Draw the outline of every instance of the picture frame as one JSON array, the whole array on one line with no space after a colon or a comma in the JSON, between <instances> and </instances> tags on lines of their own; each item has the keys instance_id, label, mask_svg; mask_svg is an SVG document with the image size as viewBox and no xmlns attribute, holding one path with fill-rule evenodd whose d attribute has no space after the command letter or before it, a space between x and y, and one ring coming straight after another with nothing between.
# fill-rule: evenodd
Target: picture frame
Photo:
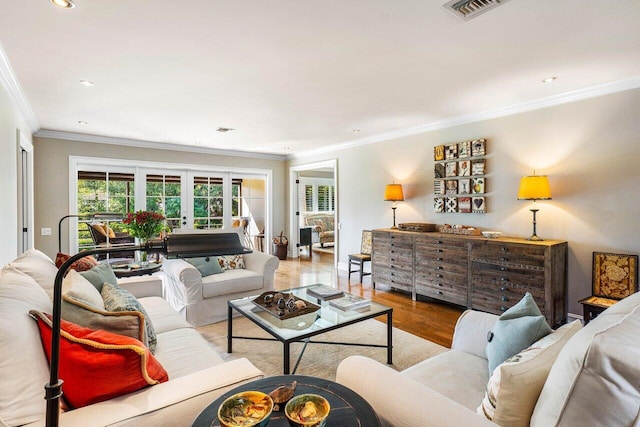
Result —
<instances>
[{"instance_id":1,"label":"picture frame","mask_svg":"<svg viewBox=\"0 0 640 427\"><path fill-rule=\"evenodd\" d=\"M456 177L457 175L457 169L458 163L456 162L447 162L445 165L445 176L448 177Z\"/></svg>"},{"instance_id":2,"label":"picture frame","mask_svg":"<svg viewBox=\"0 0 640 427\"><path fill-rule=\"evenodd\" d=\"M466 141L458 143L458 158L466 158L471 156L471 141Z\"/></svg>"},{"instance_id":3,"label":"picture frame","mask_svg":"<svg viewBox=\"0 0 640 427\"><path fill-rule=\"evenodd\" d=\"M594 296L618 300L626 297L638 291L638 255L619 254L602 252L593 252L592 277L592 292Z\"/></svg>"},{"instance_id":4,"label":"picture frame","mask_svg":"<svg viewBox=\"0 0 640 427\"><path fill-rule=\"evenodd\" d=\"M485 180L482 176L478 178L472 178L471 181L471 186L472 194L484 194L485 192Z\"/></svg>"},{"instance_id":5,"label":"picture frame","mask_svg":"<svg viewBox=\"0 0 640 427\"><path fill-rule=\"evenodd\" d=\"M472 211L472 199L469 197L460 197L458 200L458 212L461 213L471 213Z\"/></svg>"},{"instance_id":6,"label":"picture frame","mask_svg":"<svg viewBox=\"0 0 640 427\"><path fill-rule=\"evenodd\" d=\"M434 182L434 194L437 195L444 195L445 193L445 184L444 180L438 179L437 178Z\"/></svg>"},{"instance_id":7,"label":"picture frame","mask_svg":"<svg viewBox=\"0 0 640 427\"><path fill-rule=\"evenodd\" d=\"M480 156L484 156L486 152L486 146L485 144L486 140L484 139L480 139L472 141L472 156L475 157Z\"/></svg>"},{"instance_id":8,"label":"picture frame","mask_svg":"<svg viewBox=\"0 0 640 427\"><path fill-rule=\"evenodd\" d=\"M486 204L485 197L472 197L472 213L479 213L483 214L486 213Z\"/></svg>"},{"instance_id":9,"label":"picture frame","mask_svg":"<svg viewBox=\"0 0 640 427\"><path fill-rule=\"evenodd\" d=\"M458 194L458 181L456 180L446 180L445 183L445 191L447 195L454 195Z\"/></svg>"},{"instance_id":10,"label":"picture frame","mask_svg":"<svg viewBox=\"0 0 640 427\"><path fill-rule=\"evenodd\" d=\"M471 162L471 175L477 176L478 175L484 175L485 173L485 161L483 160L476 160Z\"/></svg>"},{"instance_id":11,"label":"picture frame","mask_svg":"<svg viewBox=\"0 0 640 427\"><path fill-rule=\"evenodd\" d=\"M458 198L456 197L447 197L445 201L446 205L446 212L449 213L455 213L457 212L458 202Z\"/></svg>"},{"instance_id":12,"label":"picture frame","mask_svg":"<svg viewBox=\"0 0 640 427\"><path fill-rule=\"evenodd\" d=\"M457 159L458 155L458 144L451 144L446 146L446 150L445 155L446 160L452 160Z\"/></svg>"},{"instance_id":13,"label":"picture frame","mask_svg":"<svg viewBox=\"0 0 640 427\"><path fill-rule=\"evenodd\" d=\"M464 176L462 177L470 176L471 174L471 162L467 160L463 160L458 162L458 176Z\"/></svg>"},{"instance_id":14,"label":"picture frame","mask_svg":"<svg viewBox=\"0 0 640 427\"><path fill-rule=\"evenodd\" d=\"M434 146L434 160L437 161L441 161L445 159L445 147L444 145Z\"/></svg>"},{"instance_id":15,"label":"picture frame","mask_svg":"<svg viewBox=\"0 0 640 427\"><path fill-rule=\"evenodd\" d=\"M435 197L434 200L434 212L437 213L443 213L445 210L444 205L445 207L444 198L442 197Z\"/></svg>"},{"instance_id":16,"label":"picture frame","mask_svg":"<svg viewBox=\"0 0 640 427\"><path fill-rule=\"evenodd\" d=\"M471 180L469 179L460 179L458 182L458 194L471 194Z\"/></svg>"}]
</instances>

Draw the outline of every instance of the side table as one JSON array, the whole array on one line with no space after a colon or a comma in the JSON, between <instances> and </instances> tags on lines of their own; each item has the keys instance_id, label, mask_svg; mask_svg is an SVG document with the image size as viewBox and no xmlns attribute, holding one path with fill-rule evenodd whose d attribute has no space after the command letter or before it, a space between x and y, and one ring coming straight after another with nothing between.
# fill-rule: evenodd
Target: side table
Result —
<instances>
[{"instance_id":1,"label":"side table","mask_svg":"<svg viewBox=\"0 0 640 427\"><path fill-rule=\"evenodd\" d=\"M381 425L379 420L372 407L360 396L349 388L332 381L314 377L295 375L284 375L265 378L241 385L225 393L215 400L200 413L193 423L191 427L217 427L221 425L217 418L217 412L219 407L226 398L241 391L254 390L269 393L280 385L289 384L295 380L297 384L295 395L306 393L312 393L321 395L329 401L331 409L326 426L357 426L376 427ZM272 412L268 427L289 427L289 423L284 414L284 405L281 405L282 410Z\"/></svg>"},{"instance_id":2,"label":"side table","mask_svg":"<svg viewBox=\"0 0 640 427\"><path fill-rule=\"evenodd\" d=\"M583 305L583 311L584 325L588 324L592 320L605 310L611 306L618 302L618 300L595 296L590 296L579 301L579 303Z\"/></svg>"},{"instance_id":3,"label":"side table","mask_svg":"<svg viewBox=\"0 0 640 427\"><path fill-rule=\"evenodd\" d=\"M116 265L112 266L112 270L117 278L129 277L136 276L140 276L153 273L160 270L162 264L158 263L149 263L149 265L144 267L140 266L133 268L130 266L138 264L127 264L126 266L118 268L120 266Z\"/></svg>"}]
</instances>

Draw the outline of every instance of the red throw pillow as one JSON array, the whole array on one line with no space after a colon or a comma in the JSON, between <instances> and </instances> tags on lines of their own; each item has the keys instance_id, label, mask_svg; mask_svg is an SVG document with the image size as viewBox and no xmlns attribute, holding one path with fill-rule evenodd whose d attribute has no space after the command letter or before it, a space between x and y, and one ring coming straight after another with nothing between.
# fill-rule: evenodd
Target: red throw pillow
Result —
<instances>
[{"instance_id":1,"label":"red throw pillow","mask_svg":"<svg viewBox=\"0 0 640 427\"><path fill-rule=\"evenodd\" d=\"M74 409L133 392L149 385L154 385L168 380L168 374L145 346L137 339L100 330L95 331L61 320L61 331L59 375L64 382L63 389L65 401ZM32 310L30 314L37 321L44 349L49 361L51 353L51 315Z\"/></svg>"},{"instance_id":2,"label":"red throw pillow","mask_svg":"<svg viewBox=\"0 0 640 427\"><path fill-rule=\"evenodd\" d=\"M80 272L89 270L95 266L98 265L98 261L92 256L87 256L74 262L69 268ZM60 268L64 262L66 262L71 256L67 254L61 253L57 253L55 261L56 268Z\"/></svg>"}]
</instances>

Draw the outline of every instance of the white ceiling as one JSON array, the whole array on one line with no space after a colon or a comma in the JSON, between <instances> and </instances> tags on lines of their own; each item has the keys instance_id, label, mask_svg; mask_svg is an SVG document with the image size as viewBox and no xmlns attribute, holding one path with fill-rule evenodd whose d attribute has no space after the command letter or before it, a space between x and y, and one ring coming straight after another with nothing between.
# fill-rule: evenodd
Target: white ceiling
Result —
<instances>
[{"instance_id":1,"label":"white ceiling","mask_svg":"<svg viewBox=\"0 0 640 427\"><path fill-rule=\"evenodd\" d=\"M289 155L374 139L471 117L481 113L548 99L568 99L574 91L609 83L627 88L640 86L640 3L636 0L512 0L468 22L462 21L441 7L447 0L77 0L74 10L57 9L47 0L0 0L0 43L16 79L35 115L34 126L39 129L209 148ZM87 89L78 83L85 78L97 85ZM551 84L540 83L547 76L559 77ZM234 132L215 132L218 127L236 128Z\"/></svg>"}]
</instances>

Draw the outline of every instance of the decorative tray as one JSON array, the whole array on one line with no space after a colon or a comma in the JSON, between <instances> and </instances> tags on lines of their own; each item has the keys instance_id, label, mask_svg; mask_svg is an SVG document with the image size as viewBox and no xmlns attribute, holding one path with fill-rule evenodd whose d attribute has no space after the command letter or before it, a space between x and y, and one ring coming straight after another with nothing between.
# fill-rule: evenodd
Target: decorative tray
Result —
<instances>
[{"instance_id":1,"label":"decorative tray","mask_svg":"<svg viewBox=\"0 0 640 427\"><path fill-rule=\"evenodd\" d=\"M436 230L436 225L429 223L399 223L397 228L404 231L425 232L432 232Z\"/></svg>"},{"instance_id":2,"label":"decorative tray","mask_svg":"<svg viewBox=\"0 0 640 427\"><path fill-rule=\"evenodd\" d=\"M441 227L439 231L442 233L454 234L465 235L473 235L477 236L481 234L481 231L477 228L465 226L446 226Z\"/></svg>"},{"instance_id":3,"label":"decorative tray","mask_svg":"<svg viewBox=\"0 0 640 427\"><path fill-rule=\"evenodd\" d=\"M255 305L276 317L278 319L287 319L315 312L321 307L289 293L284 293L273 291L267 291L256 297L252 301ZM284 309L278 308L278 300L275 298L276 294L281 294L285 304Z\"/></svg>"}]
</instances>

